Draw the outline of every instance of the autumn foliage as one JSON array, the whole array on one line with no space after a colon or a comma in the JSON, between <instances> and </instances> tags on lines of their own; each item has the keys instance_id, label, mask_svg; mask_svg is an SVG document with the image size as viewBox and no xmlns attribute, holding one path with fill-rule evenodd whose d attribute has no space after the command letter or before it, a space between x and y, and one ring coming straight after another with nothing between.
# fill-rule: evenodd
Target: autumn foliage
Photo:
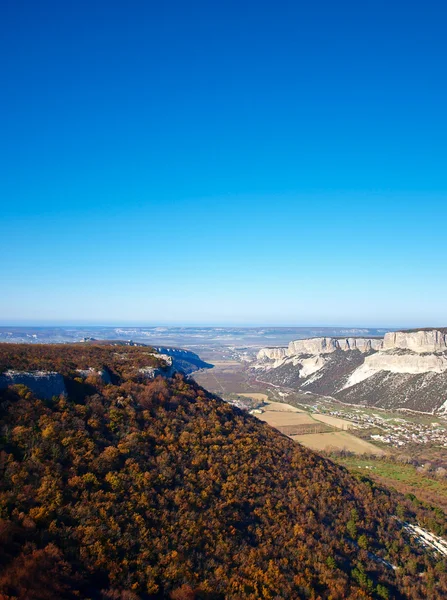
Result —
<instances>
[{"instance_id":1,"label":"autumn foliage","mask_svg":"<svg viewBox=\"0 0 447 600\"><path fill-rule=\"evenodd\" d=\"M348 471L296 444L257 419L226 404L184 378L139 380L132 365L148 364L147 349L126 348L126 360L115 347L90 347L82 365L72 346L40 346L14 356L14 345L0 351L3 368L44 368L61 371L69 380L76 368L107 367L116 379L111 385L79 381L76 394L42 401L21 385L0 392L0 599L38 600L80 598L123 600L167 598L174 600L215 599L325 599L330 600L380 598L438 599L446 597L447 581L441 559L408 537L400 522L425 518L396 494L380 488L366 478L354 478Z\"/></svg>"}]
</instances>

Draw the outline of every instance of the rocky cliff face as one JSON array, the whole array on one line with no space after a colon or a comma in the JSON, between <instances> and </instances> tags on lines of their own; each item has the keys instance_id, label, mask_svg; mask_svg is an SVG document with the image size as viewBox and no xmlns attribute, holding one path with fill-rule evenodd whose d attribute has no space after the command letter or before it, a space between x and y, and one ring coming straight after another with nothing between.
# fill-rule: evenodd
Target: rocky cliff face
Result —
<instances>
[{"instance_id":1,"label":"rocky cliff face","mask_svg":"<svg viewBox=\"0 0 447 600\"><path fill-rule=\"evenodd\" d=\"M29 388L37 397L45 399L50 399L54 396L58 396L66 393L66 389L63 376L56 372L41 371L31 372L25 372L10 370L0 376L0 390L12 385L23 385Z\"/></svg>"},{"instance_id":2,"label":"rocky cliff face","mask_svg":"<svg viewBox=\"0 0 447 600\"><path fill-rule=\"evenodd\" d=\"M319 394L329 395L347 402L375 405L390 408L409 408L424 412L447 411L447 333L443 330L420 330L416 331L386 333L384 340L377 338L313 338L291 342L287 348L264 348L258 354L257 361L250 367L256 371L259 379L282 386L297 388Z\"/></svg>"},{"instance_id":3,"label":"rocky cliff face","mask_svg":"<svg viewBox=\"0 0 447 600\"><path fill-rule=\"evenodd\" d=\"M359 383L380 371L385 371L391 373L397 373L420 374L431 372L432 373L442 373L447 372L447 355L429 354L422 354L410 352L383 351L365 357L363 364L357 369L352 374L344 386L343 389Z\"/></svg>"},{"instance_id":4,"label":"rocky cliff face","mask_svg":"<svg viewBox=\"0 0 447 600\"><path fill-rule=\"evenodd\" d=\"M415 352L422 353L443 352L447 351L447 335L441 331L437 330L420 330L412 332L396 332L388 333L384 336L383 347L386 350L398 348L411 350Z\"/></svg>"},{"instance_id":5,"label":"rocky cliff face","mask_svg":"<svg viewBox=\"0 0 447 600\"><path fill-rule=\"evenodd\" d=\"M368 352L372 350L380 350L383 346L383 340L379 338L348 338L337 340L341 349L345 351L352 350L356 349L362 352Z\"/></svg>"},{"instance_id":6,"label":"rocky cliff face","mask_svg":"<svg viewBox=\"0 0 447 600\"><path fill-rule=\"evenodd\" d=\"M337 350L349 351L350 350L358 350L365 353L371 350L377 350L382 348L383 344L383 339L379 338L343 338L322 337L318 338L313 338L298 340L290 342L287 348L263 348L258 352L257 359L261 360L265 359L270 360L281 360L288 357L305 354L325 354L334 352Z\"/></svg>"},{"instance_id":7,"label":"rocky cliff face","mask_svg":"<svg viewBox=\"0 0 447 600\"><path fill-rule=\"evenodd\" d=\"M154 378L158 376L167 377L171 377L180 370L174 366L174 362L172 357L164 353L158 353L154 354L154 356L164 362L164 366L158 367L146 367L139 369L139 373L145 378L150 379Z\"/></svg>"},{"instance_id":8,"label":"rocky cliff face","mask_svg":"<svg viewBox=\"0 0 447 600\"><path fill-rule=\"evenodd\" d=\"M257 355L257 360L281 360L288 356L288 352L287 348L281 348L264 348L259 351Z\"/></svg>"}]
</instances>

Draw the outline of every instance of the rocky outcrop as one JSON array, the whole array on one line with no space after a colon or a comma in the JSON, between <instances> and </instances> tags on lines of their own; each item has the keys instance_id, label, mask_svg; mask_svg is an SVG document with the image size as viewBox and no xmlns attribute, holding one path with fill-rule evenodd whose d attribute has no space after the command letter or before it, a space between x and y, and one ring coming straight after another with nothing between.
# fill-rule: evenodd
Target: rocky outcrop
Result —
<instances>
[{"instance_id":1,"label":"rocky outcrop","mask_svg":"<svg viewBox=\"0 0 447 600\"><path fill-rule=\"evenodd\" d=\"M149 367L143 367L138 370L139 374L145 379L153 379L159 376L165 377L169 377L173 374L171 368Z\"/></svg>"},{"instance_id":2,"label":"rocky outcrop","mask_svg":"<svg viewBox=\"0 0 447 600\"><path fill-rule=\"evenodd\" d=\"M174 362L172 357L166 354L162 353L154 353L153 356L165 363L160 366L156 367L149 366L140 368L138 372L146 379L152 379L158 376L167 377L172 377L174 373L179 371L174 366Z\"/></svg>"},{"instance_id":3,"label":"rocky outcrop","mask_svg":"<svg viewBox=\"0 0 447 600\"><path fill-rule=\"evenodd\" d=\"M8 370L4 374L0 375L0 390L12 385L23 385L30 389L38 398L46 399L50 399L55 396L59 396L66 393L66 389L63 377L60 373L47 371L39 371L29 372Z\"/></svg>"},{"instance_id":4,"label":"rocky outcrop","mask_svg":"<svg viewBox=\"0 0 447 600\"><path fill-rule=\"evenodd\" d=\"M272 348L263 348L258 352L257 356L257 360L281 360L288 356L288 352L287 348L274 347Z\"/></svg>"},{"instance_id":5,"label":"rocky outcrop","mask_svg":"<svg viewBox=\"0 0 447 600\"><path fill-rule=\"evenodd\" d=\"M384 336L383 349L388 350L398 348L412 350L413 352L424 353L443 352L447 351L447 334L439 330L435 329L431 330L405 331L388 333Z\"/></svg>"},{"instance_id":6,"label":"rocky outcrop","mask_svg":"<svg viewBox=\"0 0 447 600\"><path fill-rule=\"evenodd\" d=\"M165 363L167 367L172 367L174 362L172 356L169 355L164 353L154 353L153 356L161 360Z\"/></svg>"},{"instance_id":7,"label":"rocky outcrop","mask_svg":"<svg viewBox=\"0 0 447 600\"><path fill-rule=\"evenodd\" d=\"M103 383L107 385L112 383L111 374L105 369L97 370L93 368L87 369L77 369L77 372L83 377L89 377L94 376L98 377L102 379Z\"/></svg>"}]
</instances>

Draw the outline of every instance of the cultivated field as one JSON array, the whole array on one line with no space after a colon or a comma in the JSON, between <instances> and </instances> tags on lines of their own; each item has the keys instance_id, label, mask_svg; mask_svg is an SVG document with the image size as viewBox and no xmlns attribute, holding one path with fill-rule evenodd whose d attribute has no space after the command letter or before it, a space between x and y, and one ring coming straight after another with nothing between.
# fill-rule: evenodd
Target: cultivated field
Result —
<instances>
[{"instance_id":1,"label":"cultivated field","mask_svg":"<svg viewBox=\"0 0 447 600\"><path fill-rule=\"evenodd\" d=\"M242 393L240 392L236 394L239 396L250 398L264 402L268 402L268 396L266 395L268 394L252 392L254 393Z\"/></svg>"},{"instance_id":2,"label":"cultivated field","mask_svg":"<svg viewBox=\"0 0 447 600\"><path fill-rule=\"evenodd\" d=\"M331 425L340 429L345 430L353 427L353 423L345 419L343 419L329 415L316 413L311 414L315 420Z\"/></svg>"},{"instance_id":3,"label":"cultivated field","mask_svg":"<svg viewBox=\"0 0 447 600\"><path fill-rule=\"evenodd\" d=\"M296 412L272 410L264 410L263 414L257 414L256 416L270 425L274 427L280 428L284 426L307 425L315 425L315 422L309 414L302 412Z\"/></svg>"},{"instance_id":4,"label":"cultivated field","mask_svg":"<svg viewBox=\"0 0 447 600\"><path fill-rule=\"evenodd\" d=\"M329 450L331 449L346 450L359 454L369 453L378 456L382 456L386 454L383 450L372 444L364 440L358 438L344 431L318 434L292 435L292 439L314 450Z\"/></svg>"},{"instance_id":5,"label":"cultivated field","mask_svg":"<svg viewBox=\"0 0 447 600\"><path fill-rule=\"evenodd\" d=\"M257 394L257 396L265 396L265 400L268 404L264 408L265 411L279 412L296 413L302 413L306 412L302 410L290 405L290 404L268 400L268 397L263 394Z\"/></svg>"}]
</instances>

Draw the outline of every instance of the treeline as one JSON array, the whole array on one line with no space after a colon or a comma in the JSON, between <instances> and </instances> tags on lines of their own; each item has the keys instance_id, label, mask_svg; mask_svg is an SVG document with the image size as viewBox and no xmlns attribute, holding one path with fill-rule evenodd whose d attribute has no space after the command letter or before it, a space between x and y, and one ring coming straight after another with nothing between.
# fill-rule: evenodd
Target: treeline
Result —
<instances>
[{"instance_id":1,"label":"treeline","mask_svg":"<svg viewBox=\"0 0 447 600\"><path fill-rule=\"evenodd\" d=\"M75 367L105 366L121 377L118 385L79 384L77 395L42 401L21 385L0 392L0 598L4 600L95 599L126 600L169 598L173 600L214 599L286 599L297 598L347 600L374 598L445 599L447 591L446 563L407 536L400 522L421 520L427 510L375 485L369 478L352 476L348 471L304 448L250 415L231 407L180 376L144 382L125 377L126 370L116 357L117 348L91 348L85 362L69 353L66 366L64 355L66 346L59 347L60 354L53 364L54 346L37 347L34 359L18 347L17 360L8 356L8 368L45 364L47 369L69 372ZM138 365L147 358L131 354ZM147 352L140 348L125 348L132 351Z\"/></svg>"}]
</instances>

